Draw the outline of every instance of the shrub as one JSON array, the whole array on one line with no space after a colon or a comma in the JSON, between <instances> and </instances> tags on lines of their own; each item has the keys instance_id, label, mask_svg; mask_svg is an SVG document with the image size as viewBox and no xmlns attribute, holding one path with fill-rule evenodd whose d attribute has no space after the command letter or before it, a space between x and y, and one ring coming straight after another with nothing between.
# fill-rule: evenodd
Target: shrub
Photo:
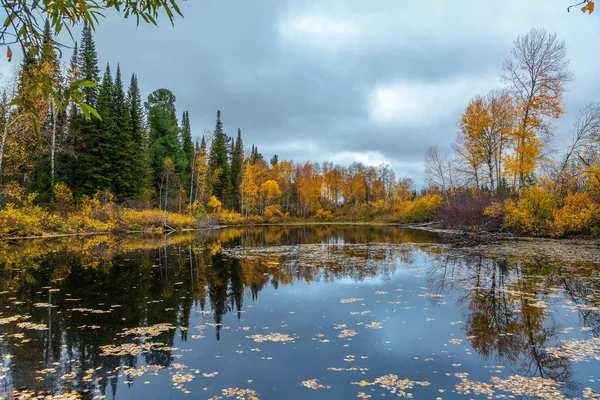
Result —
<instances>
[{"instance_id":1,"label":"shrub","mask_svg":"<svg viewBox=\"0 0 600 400\"><path fill-rule=\"evenodd\" d=\"M490 192L470 189L459 189L450 191L448 198L440 208L436 215L438 219L442 220L444 226L454 228L463 228L478 229L484 227L487 229L495 229L500 227L502 222L502 214L497 208L503 209L501 203L492 203L492 196ZM494 211L491 207L497 207Z\"/></svg>"},{"instance_id":2,"label":"shrub","mask_svg":"<svg viewBox=\"0 0 600 400\"><path fill-rule=\"evenodd\" d=\"M564 205L554 213L554 227L553 234L560 236L576 233L590 233L592 226L596 225L599 220L599 212L598 207L592 199L585 193L574 193L566 196L564 200Z\"/></svg>"},{"instance_id":3,"label":"shrub","mask_svg":"<svg viewBox=\"0 0 600 400\"><path fill-rule=\"evenodd\" d=\"M227 225L238 225L244 223L244 217L240 214L236 212L227 210L228 209L222 209L217 215L218 220L220 224Z\"/></svg>"},{"instance_id":4,"label":"shrub","mask_svg":"<svg viewBox=\"0 0 600 400\"><path fill-rule=\"evenodd\" d=\"M442 197L438 194L429 194L418 198L417 198L408 204L406 208L403 211L400 217L403 221L410 222L426 222L431 221L440 207L442 202Z\"/></svg>"},{"instance_id":5,"label":"shrub","mask_svg":"<svg viewBox=\"0 0 600 400\"><path fill-rule=\"evenodd\" d=\"M504 211L505 215L503 225L508 228L513 229L526 234L537 235L546 235L551 233L554 221L555 201L553 194L539 187L530 187L523 190L522 196L518 201L512 200L506 200L504 204Z\"/></svg>"},{"instance_id":6,"label":"shrub","mask_svg":"<svg viewBox=\"0 0 600 400\"><path fill-rule=\"evenodd\" d=\"M317 210L315 214L315 218L323 221L330 220L332 219L333 215L331 211L320 208L320 209Z\"/></svg>"}]
</instances>

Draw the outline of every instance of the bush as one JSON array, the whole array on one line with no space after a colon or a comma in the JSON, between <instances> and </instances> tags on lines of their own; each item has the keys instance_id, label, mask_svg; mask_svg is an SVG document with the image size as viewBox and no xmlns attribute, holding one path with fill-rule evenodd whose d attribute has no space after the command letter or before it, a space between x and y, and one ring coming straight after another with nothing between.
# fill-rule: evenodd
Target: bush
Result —
<instances>
[{"instance_id":1,"label":"bush","mask_svg":"<svg viewBox=\"0 0 600 400\"><path fill-rule=\"evenodd\" d=\"M315 214L315 218L322 221L327 221L332 219L333 217L332 211L322 209L318 209Z\"/></svg>"},{"instance_id":2,"label":"bush","mask_svg":"<svg viewBox=\"0 0 600 400\"><path fill-rule=\"evenodd\" d=\"M502 207L501 203L492 203L492 197L491 192L467 189L460 189L455 191L451 191L447 200L441 207L435 216L442 221L444 226L452 228L460 228L479 229L483 227L486 229L496 229L500 227L502 223ZM496 206L495 210L491 209Z\"/></svg>"},{"instance_id":3,"label":"bush","mask_svg":"<svg viewBox=\"0 0 600 400\"><path fill-rule=\"evenodd\" d=\"M530 187L523 190L522 196L518 201L512 200L506 200L504 204L504 211L505 215L503 225L508 228L527 234L534 235L549 235L552 231L554 220L554 212L556 208L555 200L553 194L539 187Z\"/></svg>"},{"instance_id":4,"label":"bush","mask_svg":"<svg viewBox=\"0 0 600 400\"><path fill-rule=\"evenodd\" d=\"M599 220L599 211L597 206L590 196L585 193L573 193L565 197L563 206L554 212L554 225L553 234L557 236L562 236L575 233L592 233L591 228L597 224Z\"/></svg>"},{"instance_id":5,"label":"bush","mask_svg":"<svg viewBox=\"0 0 600 400\"><path fill-rule=\"evenodd\" d=\"M431 221L436 214L440 207L442 202L442 197L437 194L429 194L418 198L407 204L407 207L402 212L400 216L401 220L408 222L426 222Z\"/></svg>"}]
</instances>

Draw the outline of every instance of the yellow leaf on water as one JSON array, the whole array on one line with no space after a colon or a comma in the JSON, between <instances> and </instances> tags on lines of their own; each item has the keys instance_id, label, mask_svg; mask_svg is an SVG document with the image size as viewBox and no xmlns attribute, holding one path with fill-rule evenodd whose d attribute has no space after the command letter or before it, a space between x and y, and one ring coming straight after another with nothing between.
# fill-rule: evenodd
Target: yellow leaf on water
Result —
<instances>
[{"instance_id":1,"label":"yellow leaf on water","mask_svg":"<svg viewBox=\"0 0 600 400\"><path fill-rule=\"evenodd\" d=\"M588 14L591 14L593 11L594 13L594 6L595 6L593 1L588 1L586 5L581 9L583 13L588 12Z\"/></svg>"}]
</instances>

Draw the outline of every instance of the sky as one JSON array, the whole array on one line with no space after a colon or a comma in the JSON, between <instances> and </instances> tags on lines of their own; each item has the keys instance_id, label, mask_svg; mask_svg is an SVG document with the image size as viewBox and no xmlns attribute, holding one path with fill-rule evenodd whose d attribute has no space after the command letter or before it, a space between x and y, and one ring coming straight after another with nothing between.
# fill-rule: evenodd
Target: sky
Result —
<instances>
[{"instance_id":1,"label":"sky","mask_svg":"<svg viewBox=\"0 0 600 400\"><path fill-rule=\"evenodd\" d=\"M556 123L556 146L570 139L570 128L579 109L591 102L600 100L600 10L588 17L576 8L567 14L566 8L578 0L533 1L529 0L467 1L295 0L257 0L249 1L179 0L183 15L172 27L166 18L159 19L159 27L140 25L109 12L98 26L95 36L101 67L110 61L113 72L118 62L125 76L137 73L143 97L159 88L168 88L177 96L177 112L189 111L194 137L214 127L217 109L221 111L225 131L232 136L240 127L246 148L255 143L268 161L275 153L282 159L317 162L329 161L345 165L358 161L370 165L389 164L399 176L410 176L418 183L423 179L423 157L428 146L435 145L448 152L457 132L457 122L470 99L503 85L500 76L503 61L509 57L514 39L534 28L542 28L558 34L567 44L575 80L568 85L565 97L565 116ZM5 74L11 66L3 58L0 68ZM71 57L67 49L64 63Z\"/></svg>"}]
</instances>

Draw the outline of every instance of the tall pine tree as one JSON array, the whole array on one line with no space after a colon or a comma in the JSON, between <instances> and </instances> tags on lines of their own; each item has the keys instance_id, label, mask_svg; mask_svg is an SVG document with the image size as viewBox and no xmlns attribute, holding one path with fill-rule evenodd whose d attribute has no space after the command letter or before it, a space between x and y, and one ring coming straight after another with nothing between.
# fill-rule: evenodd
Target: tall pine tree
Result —
<instances>
[{"instance_id":1,"label":"tall pine tree","mask_svg":"<svg viewBox=\"0 0 600 400\"><path fill-rule=\"evenodd\" d=\"M233 207L237 210L239 210L241 205L241 200L240 187L242 176L242 171L244 159L243 144L241 136L241 130L242 129L238 128L237 137L235 141L235 145L232 152L231 161L231 176L232 198Z\"/></svg>"},{"instance_id":2,"label":"tall pine tree","mask_svg":"<svg viewBox=\"0 0 600 400\"><path fill-rule=\"evenodd\" d=\"M137 192L137 188L140 182L137 182L133 174L135 161L137 151L133 137L133 133L131 127L131 117L128 103L126 98L121 75L120 65L118 64L113 87L112 98L113 113L112 118L114 132L113 133L113 145L112 159L114 182L113 181L114 192L119 200L133 200L136 196Z\"/></svg>"},{"instance_id":3,"label":"tall pine tree","mask_svg":"<svg viewBox=\"0 0 600 400\"><path fill-rule=\"evenodd\" d=\"M75 143L75 157L71 187L75 195L80 196L85 194L91 196L98 190L98 185L105 185L104 178L98 176L98 172L104 169L96 164L101 150L97 148L98 138L98 120L85 120L80 113L75 113L71 118L70 134L78 134L78 138L73 138ZM91 27L85 23L83 28L78 60L79 64L78 72L78 78L94 82L99 82L99 70L97 53ZM84 102L93 107L97 106L99 91L97 86L83 88L84 94Z\"/></svg>"},{"instance_id":4,"label":"tall pine tree","mask_svg":"<svg viewBox=\"0 0 600 400\"><path fill-rule=\"evenodd\" d=\"M218 198L224 205L227 200L227 196L230 183L230 171L228 162L227 145L228 140L227 136L223 131L223 124L222 124L220 111L218 111L213 141L211 146L208 164L208 173L209 179L212 185L212 194Z\"/></svg>"},{"instance_id":5,"label":"tall pine tree","mask_svg":"<svg viewBox=\"0 0 600 400\"><path fill-rule=\"evenodd\" d=\"M172 92L166 89L159 89L148 96L148 100L145 105L148 114L149 134L149 150L150 160L156 192L160 191L163 166L166 159L175 160L180 159L183 153L181 144L179 138L179 129L176 117L175 103L176 97ZM176 188L180 183L171 182ZM176 169L181 163L175 162ZM179 175L181 171L176 171Z\"/></svg>"},{"instance_id":6,"label":"tall pine tree","mask_svg":"<svg viewBox=\"0 0 600 400\"><path fill-rule=\"evenodd\" d=\"M145 198L144 194L149 182L148 147L148 141L146 132L144 129L144 114L142 106L141 96L136 75L133 73L128 91L127 100L127 105L129 113L129 119L131 136L133 160L131 167L131 171L132 179L138 184L133 188L132 199L140 199Z\"/></svg>"}]
</instances>

